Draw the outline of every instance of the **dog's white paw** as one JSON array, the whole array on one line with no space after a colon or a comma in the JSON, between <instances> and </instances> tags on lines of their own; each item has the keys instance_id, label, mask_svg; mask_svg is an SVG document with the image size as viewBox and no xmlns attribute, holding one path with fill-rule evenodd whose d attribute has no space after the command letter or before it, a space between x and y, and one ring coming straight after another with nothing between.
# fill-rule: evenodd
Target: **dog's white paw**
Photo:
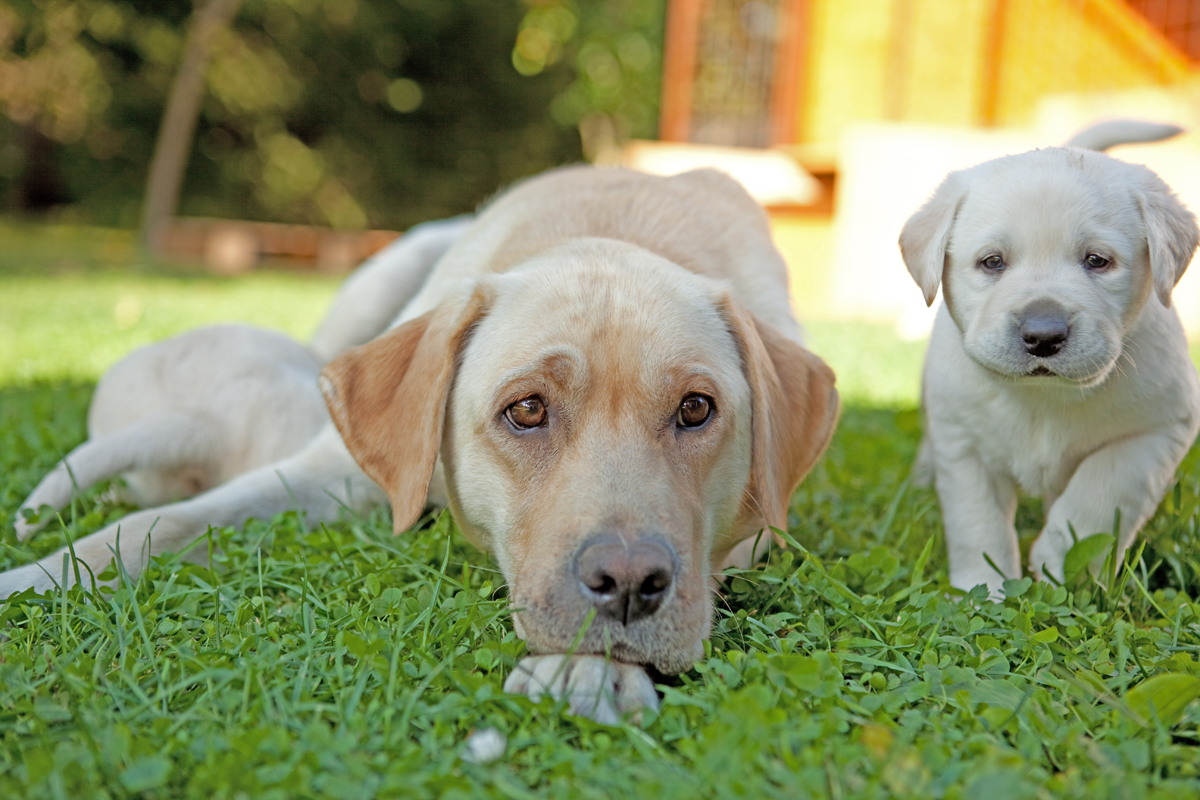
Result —
<instances>
[{"instance_id":1,"label":"dog's white paw","mask_svg":"<svg viewBox=\"0 0 1200 800\"><path fill-rule=\"evenodd\" d=\"M1052 576L1054 580L1061 583L1064 577L1065 556L1073 542L1065 537L1056 534L1052 531L1044 531L1031 548L1029 558L1031 575L1038 581L1045 580L1047 575Z\"/></svg>"},{"instance_id":2,"label":"dog's white paw","mask_svg":"<svg viewBox=\"0 0 1200 800\"><path fill-rule=\"evenodd\" d=\"M573 715L588 717L603 724L617 725L623 715L632 713L637 722L642 708L658 709L658 698L652 682L640 666L617 662L600 655L583 655L569 656L557 654L525 657L506 680L504 688L507 693L526 695L535 701L548 694L556 700L566 700Z\"/></svg>"}]
</instances>

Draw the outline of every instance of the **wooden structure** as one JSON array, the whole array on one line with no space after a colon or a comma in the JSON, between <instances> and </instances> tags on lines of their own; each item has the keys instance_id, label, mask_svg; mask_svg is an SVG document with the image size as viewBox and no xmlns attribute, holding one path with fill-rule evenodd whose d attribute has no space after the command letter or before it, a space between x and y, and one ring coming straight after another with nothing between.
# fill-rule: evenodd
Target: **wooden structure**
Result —
<instances>
[{"instance_id":1,"label":"wooden structure","mask_svg":"<svg viewBox=\"0 0 1200 800\"><path fill-rule=\"evenodd\" d=\"M1030 123L1040 99L1049 94L1102 91L1178 83L1194 74L1190 59L1200 55L1200 0L810 0L672 0L669 6L659 138L668 141L753 147L792 146L801 162L818 174L834 171L836 147L844 128L856 122L884 120L968 127L1016 126Z\"/></svg>"},{"instance_id":2,"label":"wooden structure","mask_svg":"<svg viewBox=\"0 0 1200 800\"><path fill-rule=\"evenodd\" d=\"M346 273L401 235L397 232L381 230L345 231L313 226L203 218L176 218L171 221L163 236L162 254L169 259L203 263L209 270L221 274L238 274L265 264L287 268L310 269L333 273Z\"/></svg>"}]
</instances>

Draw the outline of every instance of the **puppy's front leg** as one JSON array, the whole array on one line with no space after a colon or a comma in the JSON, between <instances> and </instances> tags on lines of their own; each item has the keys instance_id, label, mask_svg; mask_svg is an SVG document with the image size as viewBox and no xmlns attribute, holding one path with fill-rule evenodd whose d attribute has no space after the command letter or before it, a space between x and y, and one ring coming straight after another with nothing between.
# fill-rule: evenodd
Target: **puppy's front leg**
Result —
<instances>
[{"instance_id":1,"label":"puppy's front leg","mask_svg":"<svg viewBox=\"0 0 1200 800\"><path fill-rule=\"evenodd\" d=\"M1018 541L1014 525L1016 502L1016 487L1011 479L991 474L980 460L971 453L952 458L937 457L935 482L941 504L948 553L951 585L967 591L979 584L986 584L992 596L998 596L1004 579L1019 577L1021 573ZM988 558L1004 574L1000 574L988 562Z\"/></svg>"},{"instance_id":2,"label":"puppy's front leg","mask_svg":"<svg viewBox=\"0 0 1200 800\"><path fill-rule=\"evenodd\" d=\"M588 717L603 724L616 725L624 713L639 714L642 708L658 709L658 699L652 682L640 666L613 661L601 655L538 655L524 658L506 680L504 688L507 693L528 695L535 702L547 693L556 700L566 700L573 715Z\"/></svg>"},{"instance_id":3,"label":"puppy's front leg","mask_svg":"<svg viewBox=\"0 0 1200 800\"><path fill-rule=\"evenodd\" d=\"M1048 574L1061 581L1065 557L1077 537L1081 539L1095 534L1112 532L1115 510L1120 509L1119 553L1123 554L1140 528L1156 509L1172 480L1177 466L1187 452L1191 439L1188 431L1172 430L1123 439L1105 446L1088 457L1078 467L1063 493L1050 507L1045 527L1030 552L1030 568L1039 579Z\"/></svg>"}]
</instances>

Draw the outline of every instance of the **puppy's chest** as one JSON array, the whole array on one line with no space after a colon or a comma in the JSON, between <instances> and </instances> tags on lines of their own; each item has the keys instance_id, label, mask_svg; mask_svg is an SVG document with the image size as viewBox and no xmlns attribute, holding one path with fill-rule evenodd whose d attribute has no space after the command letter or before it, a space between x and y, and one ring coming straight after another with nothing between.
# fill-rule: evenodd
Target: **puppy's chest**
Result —
<instances>
[{"instance_id":1,"label":"puppy's chest","mask_svg":"<svg viewBox=\"0 0 1200 800\"><path fill-rule=\"evenodd\" d=\"M1127 433L1110 419L1106 425L1079 408L1046 409L1023 407L1010 409L993 420L990 431L980 430L979 449L991 472L1010 475L1025 492L1035 495L1061 494L1082 460L1114 437L1118 438Z\"/></svg>"},{"instance_id":2,"label":"puppy's chest","mask_svg":"<svg viewBox=\"0 0 1200 800\"><path fill-rule=\"evenodd\" d=\"M1010 474L1025 492L1036 495L1060 494L1081 460L1077 443L1062 435L1062 431L1040 427L1029 432L1023 439L1016 437L998 442L997 452L992 453L991 471Z\"/></svg>"}]
</instances>

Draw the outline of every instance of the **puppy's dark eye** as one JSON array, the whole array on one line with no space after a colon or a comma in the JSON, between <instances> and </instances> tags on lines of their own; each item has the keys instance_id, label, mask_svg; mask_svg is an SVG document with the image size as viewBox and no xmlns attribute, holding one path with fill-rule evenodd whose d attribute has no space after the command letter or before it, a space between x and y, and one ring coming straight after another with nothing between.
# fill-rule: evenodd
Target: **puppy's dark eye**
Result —
<instances>
[{"instance_id":1,"label":"puppy's dark eye","mask_svg":"<svg viewBox=\"0 0 1200 800\"><path fill-rule=\"evenodd\" d=\"M1095 253L1086 255L1085 262L1086 267L1093 270L1100 270L1106 268L1111 264L1111 260Z\"/></svg>"},{"instance_id":2,"label":"puppy's dark eye","mask_svg":"<svg viewBox=\"0 0 1200 800\"><path fill-rule=\"evenodd\" d=\"M693 428L704 424L712 414L712 400L704 395L692 393L686 396L681 402L677 417L677 426L685 428Z\"/></svg>"},{"instance_id":3,"label":"puppy's dark eye","mask_svg":"<svg viewBox=\"0 0 1200 800\"><path fill-rule=\"evenodd\" d=\"M999 272L1003 270L1005 266L1003 258L998 255L994 254L984 258L979 262L979 266L986 271L993 272Z\"/></svg>"},{"instance_id":4,"label":"puppy's dark eye","mask_svg":"<svg viewBox=\"0 0 1200 800\"><path fill-rule=\"evenodd\" d=\"M547 418L547 413L545 405L541 398L537 396L532 396L515 402L506 409L505 414L509 422L516 428L520 430L527 430L544 425Z\"/></svg>"}]
</instances>

